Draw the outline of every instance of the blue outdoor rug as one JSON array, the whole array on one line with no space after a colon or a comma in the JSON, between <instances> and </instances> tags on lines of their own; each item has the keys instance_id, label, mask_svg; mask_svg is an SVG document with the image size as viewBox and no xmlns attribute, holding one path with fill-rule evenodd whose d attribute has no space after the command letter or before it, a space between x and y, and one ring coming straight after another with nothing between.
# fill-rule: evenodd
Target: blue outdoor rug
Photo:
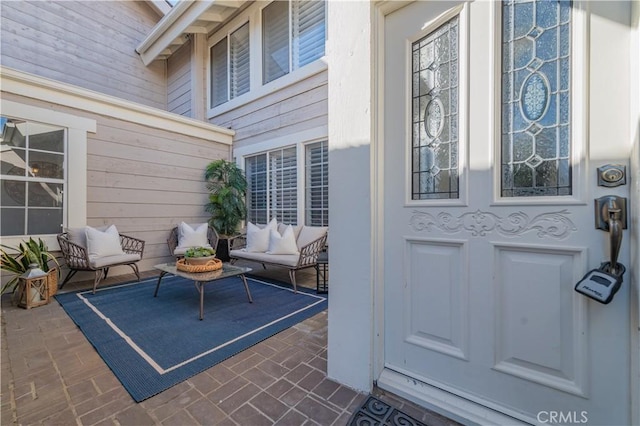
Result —
<instances>
[{"instance_id":1,"label":"blue outdoor rug","mask_svg":"<svg viewBox=\"0 0 640 426\"><path fill-rule=\"evenodd\" d=\"M298 294L294 294L290 286L282 283L276 284L248 277L247 281L254 301L250 304L240 277L232 277L210 283L205 286L204 307L204 319L199 321L199 294L192 281L168 275L163 278L157 298L153 297L157 278L110 287L98 288L94 296L90 290L55 295L58 301L92 344L136 402L140 402L211 367L261 341L318 313L327 308L327 295L318 295L313 291L298 287Z\"/></svg>"}]
</instances>

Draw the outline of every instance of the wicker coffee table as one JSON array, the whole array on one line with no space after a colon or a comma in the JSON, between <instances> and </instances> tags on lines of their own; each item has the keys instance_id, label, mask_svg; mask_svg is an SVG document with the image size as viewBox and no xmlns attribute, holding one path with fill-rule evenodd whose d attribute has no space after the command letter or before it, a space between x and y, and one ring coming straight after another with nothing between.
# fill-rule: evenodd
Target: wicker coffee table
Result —
<instances>
[{"instance_id":1,"label":"wicker coffee table","mask_svg":"<svg viewBox=\"0 0 640 426\"><path fill-rule=\"evenodd\" d=\"M200 320L203 320L204 294L204 288L205 284L226 278L237 276L242 280L248 297L249 303L252 303L252 298L246 280L245 273L250 272L252 268L234 266L224 263L222 269L210 272L191 273L176 269L176 262L154 265L154 268L161 271L153 297L157 297L162 278L168 274L181 277L193 281L199 292L200 298Z\"/></svg>"}]
</instances>

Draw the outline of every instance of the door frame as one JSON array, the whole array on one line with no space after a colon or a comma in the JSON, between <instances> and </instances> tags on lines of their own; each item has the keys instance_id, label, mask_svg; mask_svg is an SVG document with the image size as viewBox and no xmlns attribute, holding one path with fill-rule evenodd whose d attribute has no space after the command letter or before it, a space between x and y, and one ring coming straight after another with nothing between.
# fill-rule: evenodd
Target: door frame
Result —
<instances>
[{"instance_id":1,"label":"door frame","mask_svg":"<svg viewBox=\"0 0 640 426\"><path fill-rule=\"evenodd\" d=\"M373 294L372 343L372 376L376 385L455 420L483 424L490 423L501 424L519 422L516 418L490 408L492 404L472 401L391 371L385 368L384 265L384 201L385 197L384 136L384 91L385 77L384 68L385 54L384 45L386 16L416 1L379 0L373 4L371 17L372 71L371 100L372 104L371 155L371 214L372 242L371 253ZM640 258L635 259L632 249L632 257L628 275L632 289L630 300L630 342L631 354L630 365L631 379L629 383L632 398L640 393L640 361L633 363L633 356L640 353L640 282L632 282L639 276ZM631 418L634 425L640 422L640 403L631 401ZM637 102L630 106L632 129L638 129L633 120L640 117L640 107ZM631 229L628 233L633 245L640 246L640 231ZM632 207L629 212L632 224L640 224L639 210ZM588 90L590 78L588 74L583 77L582 85L587 89L585 97L589 98ZM636 134L634 153L640 153L640 143ZM587 119L580 132L588 138ZM588 5L582 7L586 20L590 19ZM639 176L640 172L633 170L635 162L631 161L631 175ZM630 199L639 194L630 186ZM636 58L636 62L631 64L632 68L638 69L640 59ZM583 51L588 59L589 47L588 41ZM640 37L636 34L638 40L632 39L632 45L640 43ZM587 21L582 31L589 33ZM585 170L584 159L580 169ZM639 294L633 298L633 290ZM577 196L584 199L584 193ZM495 63L491 63L495 73ZM580 176L585 181L587 176Z\"/></svg>"}]
</instances>

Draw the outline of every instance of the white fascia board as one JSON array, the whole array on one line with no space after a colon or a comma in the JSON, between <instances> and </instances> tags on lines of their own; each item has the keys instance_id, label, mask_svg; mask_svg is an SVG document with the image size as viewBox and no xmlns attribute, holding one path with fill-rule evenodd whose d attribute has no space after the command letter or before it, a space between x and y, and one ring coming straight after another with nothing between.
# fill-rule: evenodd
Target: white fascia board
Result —
<instances>
[{"instance_id":1,"label":"white fascia board","mask_svg":"<svg viewBox=\"0 0 640 426\"><path fill-rule=\"evenodd\" d=\"M192 26L195 21L215 3L215 0L203 0L201 1L182 1L177 3L168 14L165 15L153 28L149 34L140 44L136 49L145 65L148 65L160 56L164 50L168 48L174 41L185 33L188 27Z\"/></svg>"},{"instance_id":2,"label":"white fascia board","mask_svg":"<svg viewBox=\"0 0 640 426\"><path fill-rule=\"evenodd\" d=\"M229 145L231 145L235 131L205 122L182 116L162 110L64 83L0 66L0 86L2 91L19 95L98 114L159 129L167 129L187 135Z\"/></svg>"},{"instance_id":3,"label":"white fascia board","mask_svg":"<svg viewBox=\"0 0 640 426\"><path fill-rule=\"evenodd\" d=\"M164 16L170 12L172 8L166 0L147 0L147 2L153 10L157 12L160 16Z\"/></svg>"}]
</instances>

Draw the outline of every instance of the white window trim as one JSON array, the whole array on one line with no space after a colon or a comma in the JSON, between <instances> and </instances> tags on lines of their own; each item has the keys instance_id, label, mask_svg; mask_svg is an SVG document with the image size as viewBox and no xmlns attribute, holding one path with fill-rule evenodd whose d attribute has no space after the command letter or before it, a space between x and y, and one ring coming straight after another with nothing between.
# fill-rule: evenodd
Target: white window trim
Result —
<instances>
[{"instance_id":1,"label":"white window trim","mask_svg":"<svg viewBox=\"0 0 640 426\"><path fill-rule=\"evenodd\" d=\"M266 153L275 150L295 146L296 150L297 172L298 176L297 183L297 221L298 225L305 225L305 208L306 202L305 179L305 157L306 145L327 140L328 140L328 129L326 125L301 132L269 140L249 146L234 149L233 154L237 165L245 172L245 158Z\"/></svg>"},{"instance_id":2,"label":"white window trim","mask_svg":"<svg viewBox=\"0 0 640 426\"><path fill-rule=\"evenodd\" d=\"M328 62L325 49L325 56L294 70L283 76L265 84L262 83L262 10L272 2L257 2L210 37L208 41L207 60L207 118L209 119L228 112L276 92L328 69ZM212 46L246 23L249 20L250 42L250 60L251 66L250 91L211 109L210 68L211 64L210 51ZM325 13L325 26L327 16Z\"/></svg>"},{"instance_id":3,"label":"white window trim","mask_svg":"<svg viewBox=\"0 0 640 426\"><path fill-rule=\"evenodd\" d=\"M86 224L87 188L87 132L96 133L96 120L24 104L2 99L0 103L2 115L27 121L33 121L66 128L67 137L65 158L66 192L63 203L63 227L83 226ZM35 238L40 238L46 243L50 250L59 250L55 233L44 235L29 235ZM8 236L2 238L4 245L16 246L29 236Z\"/></svg>"}]
</instances>

